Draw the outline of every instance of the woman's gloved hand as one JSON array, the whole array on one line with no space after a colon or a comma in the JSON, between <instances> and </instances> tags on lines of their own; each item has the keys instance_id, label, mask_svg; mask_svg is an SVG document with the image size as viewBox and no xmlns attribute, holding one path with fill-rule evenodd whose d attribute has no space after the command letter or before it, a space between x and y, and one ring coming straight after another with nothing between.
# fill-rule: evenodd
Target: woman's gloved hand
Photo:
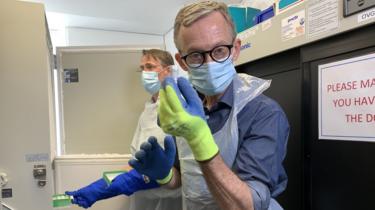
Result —
<instances>
[{"instance_id":1,"label":"woman's gloved hand","mask_svg":"<svg viewBox=\"0 0 375 210\"><path fill-rule=\"evenodd\" d=\"M159 91L160 103L158 111L158 114L160 125L164 132L177 136L181 136L186 139L193 153L196 160L201 161L209 160L216 155L219 151L218 147L215 142L210 130L206 122L202 103L197 93L186 79L181 77L177 81L177 85L173 78L168 77L163 82L163 88Z\"/></svg>"},{"instance_id":2,"label":"woman's gloved hand","mask_svg":"<svg viewBox=\"0 0 375 210\"><path fill-rule=\"evenodd\" d=\"M174 140L172 136L166 136L164 140L164 149L160 146L155 137L151 136L149 139L140 146L140 150L136 152L135 156L136 158L129 161L129 165L139 172L147 176L152 180L156 180L160 184L164 184L169 182L173 175L172 172L172 168L174 163L176 152L176 148Z\"/></svg>"},{"instance_id":3,"label":"woman's gloved hand","mask_svg":"<svg viewBox=\"0 0 375 210\"><path fill-rule=\"evenodd\" d=\"M84 208L89 208L97 201L113 197L122 194L124 194L128 196L140 190L150 189L159 187L159 184L156 183L156 181L148 180L145 181L144 177L135 170L130 170L130 171L119 175L115 178L109 186L107 184L104 179L100 179L94 182L87 186L75 191L68 191L64 193L73 197L72 203Z\"/></svg>"}]
</instances>

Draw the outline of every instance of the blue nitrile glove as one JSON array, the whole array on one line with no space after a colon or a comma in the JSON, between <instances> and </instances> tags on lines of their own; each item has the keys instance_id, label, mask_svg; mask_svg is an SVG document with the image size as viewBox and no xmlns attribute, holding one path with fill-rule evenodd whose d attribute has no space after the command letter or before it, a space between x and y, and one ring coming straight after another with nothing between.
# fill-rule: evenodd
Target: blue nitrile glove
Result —
<instances>
[{"instance_id":1,"label":"blue nitrile glove","mask_svg":"<svg viewBox=\"0 0 375 210\"><path fill-rule=\"evenodd\" d=\"M160 184L164 184L169 182L173 175L172 172L172 168L174 163L176 152L175 144L174 140L172 136L166 136L164 140L164 150L158 143L156 137L150 136L147 142L142 143L139 151L137 151L135 155L136 159L130 159L129 163L132 167L140 173L147 175L150 179L155 180Z\"/></svg>"},{"instance_id":2,"label":"blue nitrile glove","mask_svg":"<svg viewBox=\"0 0 375 210\"><path fill-rule=\"evenodd\" d=\"M135 170L130 170L130 171L119 175L114 179L109 187L104 179L100 179L89 185L76 191L66 192L65 194L73 196L72 203L84 208L88 208L92 206L95 202L100 200L110 198L122 194L124 194L128 196L140 190L150 189L160 187L155 181L149 180L145 181L144 177Z\"/></svg>"},{"instance_id":3,"label":"blue nitrile glove","mask_svg":"<svg viewBox=\"0 0 375 210\"><path fill-rule=\"evenodd\" d=\"M177 81L177 85L173 78L167 77L163 82L163 88L159 91L160 101L158 109L158 114L160 122L160 125L164 132L177 136L181 136L185 138L191 149L196 160L203 161L213 158L219 151L218 147L216 144L206 121L204 112L202 102L197 93L192 87L187 79L180 77Z\"/></svg>"},{"instance_id":4,"label":"blue nitrile glove","mask_svg":"<svg viewBox=\"0 0 375 210\"><path fill-rule=\"evenodd\" d=\"M137 171L133 169L128 172L121 174L114 178L114 179L108 188L109 191L114 192L118 194L124 194L128 196L132 195L133 193L138 191L140 190L151 189L159 187L159 185L155 180L151 180L137 172Z\"/></svg>"},{"instance_id":5,"label":"blue nitrile glove","mask_svg":"<svg viewBox=\"0 0 375 210\"><path fill-rule=\"evenodd\" d=\"M183 77L179 77L177 80L177 85L175 79L172 78L172 77L168 77L163 81L162 85L165 90L167 85L171 86L175 92L182 106L186 112L193 116L197 116L201 118L206 122L206 118L203 106L202 101L198 95L197 91L193 88L191 84L187 79Z\"/></svg>"},{"instance_id":6,"label":"blue nitrile glove","mask_svg":"<svg viewBox=\"0 0 375 210\"><path fill-rule=\"evenodd\" d=\"M113 192L107 190L108 185L107 184L104 179L99 179L91 184L76 191L68 191L64 193L67 195L73 196L73 198L72 203L84 208L88 208L92 206L96 201L112 197L118 195Z\"/></svg>"}]
</instances>

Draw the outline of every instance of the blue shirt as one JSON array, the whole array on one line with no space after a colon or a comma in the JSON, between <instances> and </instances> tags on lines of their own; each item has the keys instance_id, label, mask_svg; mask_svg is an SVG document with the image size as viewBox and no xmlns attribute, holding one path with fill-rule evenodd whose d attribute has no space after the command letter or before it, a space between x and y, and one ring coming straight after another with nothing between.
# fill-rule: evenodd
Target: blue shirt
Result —
<instances>
[{"instance_id":1,"label":"blue shirt","mask_svg":"<svg viewBox=\"0 0 375 210\"><path fill-rule=\"evenodd\" d=\"M254 208L257 210L268 208L271 197L274 198L286 189L287 181L287 176L283 167L282 162L284 160L289 132L289 124L285 114L279 105L273 100L262 94L252 100L238 113L237 117L239 133L239 144L236 158L232 169L239 177L249 185L253 196ZM208 117L207 121L212 133L214 133L222 128L229 116L233 103L233 81L217 104L213 106L210 110L204 109Z\"/></svg>"}]
</instances>

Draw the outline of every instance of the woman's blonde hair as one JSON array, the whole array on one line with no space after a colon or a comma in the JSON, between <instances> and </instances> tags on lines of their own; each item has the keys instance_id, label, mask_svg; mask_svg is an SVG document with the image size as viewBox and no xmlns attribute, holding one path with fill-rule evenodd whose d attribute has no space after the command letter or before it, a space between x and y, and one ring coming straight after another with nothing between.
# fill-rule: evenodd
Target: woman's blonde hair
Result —
<instances>
[{"instance_id":1,"label":"woman's blonde hair","mask_svg":"<svg viewBox=\"0 0 375 210\"><path fill-rule=\"evenodd\" d=\"M178 50L182 50L179 42L178 44L178 37L181 27L182 26L187 27L196 21L210 14L215 11L217 11L221 13L227 22L231 27L232 31L233 39L236 37L236 33L235 26L228 12L227 5L223 3L214 1L199 1L186 6L179 11L175 19L174 28L174 41L176 46Z\"/></svg>"}]
</instances>

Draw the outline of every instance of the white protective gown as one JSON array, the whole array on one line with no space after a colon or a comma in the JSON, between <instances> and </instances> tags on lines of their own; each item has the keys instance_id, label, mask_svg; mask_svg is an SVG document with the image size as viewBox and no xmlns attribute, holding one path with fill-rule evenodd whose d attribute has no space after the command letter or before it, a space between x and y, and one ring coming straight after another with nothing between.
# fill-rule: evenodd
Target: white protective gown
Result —
<instances>
[{"instance_id":1,"label":"white protective gown","mask_svg":"<svg viewBox=\"0 0 375 210\"><path fill-rule=\"evenodd\" d=\"M222 129L213 134L216 143L220 149L220 154L227 166L231 168L235 160L238 144L238 130L237 115L247 103L267 89L270 85L270 81L263 80L249 75L242 74L238 74L234 79L233 87L234 91L234 104L229 117ZM177 145L180 162L183 200L183 210L218 210L219 208L211 194L205 181L201 170L198 163L196 161L189 146L185 140L181 138L177 138ZM270 202L269 210L277 210L282 209L273 198Z\"/></svg>"},{"instance_id":2,"label":"white protective gown","mask_svg":"<svg viewBox=\"0 0 375 210\"><path fill-rule=\"evenodd\" d=\"M181 188L175 189L174 190L161 188L156 189L144 190L137 192L130 197L130 210L182 210ZM145 103L145 108L140 117L138 123L131 145L131 152L134 157L135 152L139 150L141 144L147 140L151 136L155 136L157 139L159 144L164 148L164 138L166 135L162 130L157 124L157 109L159 102L153 103L149 101Z\"/></svg>"}]
</instances>

